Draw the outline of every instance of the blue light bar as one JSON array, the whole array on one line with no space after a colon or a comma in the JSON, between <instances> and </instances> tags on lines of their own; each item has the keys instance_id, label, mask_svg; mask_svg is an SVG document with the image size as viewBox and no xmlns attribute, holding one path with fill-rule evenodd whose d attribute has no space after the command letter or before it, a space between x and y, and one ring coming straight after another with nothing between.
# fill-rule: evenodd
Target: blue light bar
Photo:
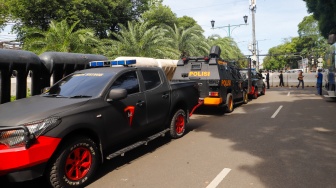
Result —
<instances>
[{"instance_id":1,"label":"blue light bar","mask_svg":"<svg viewBox=\"0 0 336 188\"><path fill-rule=\"evenodd\" d=\"M113 60L115 61L111 61L111 65L129 65L136 64L136 60Z\"/></svg>"},{"instance_id":2,"label":"blue light bar","mask_svg":"<svg viewBox=\"0 0 336 188\"><path fill-rule=\"evenodd\" d=\"M90 63L89 61L89 66L92 67L102 67L111 66L111 62L109 61L91 61Z\"/></svg>"}]
</instances>

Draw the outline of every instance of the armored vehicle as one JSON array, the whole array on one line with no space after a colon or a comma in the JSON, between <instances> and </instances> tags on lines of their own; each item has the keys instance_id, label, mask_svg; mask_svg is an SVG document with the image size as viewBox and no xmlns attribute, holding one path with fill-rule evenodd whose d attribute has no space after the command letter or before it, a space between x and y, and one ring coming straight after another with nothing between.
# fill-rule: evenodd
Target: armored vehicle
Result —
<instances>
[{"instance_id":1,"label":"armored vehicle","mask_svg":"<svg viewBox=\"0 0 336 188\"><path fill-rule=\"evenodd\" d=\"M236 103L242 102L246 104L248 101L248 93L247 88L243 86L244 79L243 79L235 62L227 61L220 58L221 49L217 46L211 47L209 55L204 57L184 57L179 60L173 77L171 82L176 82L195 81L198 83L200 92L200 99L203 100L203 106L214 106L219 107L223 109L229 113L233 111L235 102Z\"/></svg>"}]
</instances>

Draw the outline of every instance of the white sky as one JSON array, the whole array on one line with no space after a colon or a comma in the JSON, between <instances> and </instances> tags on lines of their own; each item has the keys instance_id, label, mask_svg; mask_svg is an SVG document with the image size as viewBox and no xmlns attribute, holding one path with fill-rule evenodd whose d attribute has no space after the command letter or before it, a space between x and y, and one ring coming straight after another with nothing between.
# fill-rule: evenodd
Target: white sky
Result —
<instances>
[{"instance_id":1,"label":"white sky","mask_svg":"<svg viewBox=\"0 0 336 188\"><path fill-rule=\"evenodd\" d=\"M14 40L16 39L16 35L11 33L11 29L13 24L11 23L10 22L6 28L5 26L4 30L1 30L0 33L0 41L9 41Z\"/></svg>"},{"instance_id":2,"label":"white sky","mask_svg":"<svg viewBox=\"0 0 336 188\"><path fill-rule=\"evenodd\" d=\"M220 29L211 29L211 20L215 20L215 27L227 26L230 24L231 36L237 43L242 52L246 55L251 55L251 53L248 49L248 44L252 42L252 14L249 8L249 0L168 0L164 0L162 4L168 5L177 16L177 17L181 17L185 15L193 18L203 28L205 37L214 34L218 34L222 37L228 36L228 27ZM298 24L302 21L304 17L309 15L307 11L306 5L303 0L258 0L256 3L257 7L255 15L255 32L260 54L266 54L270 48L283 44L284 40L289 38L298 36ZM244 24L243 16L248 15L248 26L233 27L232 25ZM260 57L261 62L264 57Z\"/></svg>"}]
</instances>

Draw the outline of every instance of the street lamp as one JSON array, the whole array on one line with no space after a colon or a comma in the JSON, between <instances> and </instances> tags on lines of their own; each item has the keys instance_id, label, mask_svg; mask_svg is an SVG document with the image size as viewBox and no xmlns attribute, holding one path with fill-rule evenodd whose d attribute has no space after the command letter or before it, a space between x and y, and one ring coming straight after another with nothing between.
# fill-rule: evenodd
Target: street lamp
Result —
<instances>
[{"instance_id":1,"label":"street lamp","mask_svg":"<svg viewBox=\"0 0 336 188\"><path fill-rule=\"evenodd\" d=\"M212 19L211 22L212 29L217 29L226 28L226 27L228 28L228 32L227 32L229 37L231 37L231 34L234 29L241 26L242 25L248 25L247 22L248 16L247 15L243 16L243 17L245 24L231 25L230 24L226 26L216 27L216 28L214 27L215 23L214 19L213 21ZM231 31L231 27L235 27L232 29Z\"/></svg>"}]
</instances>

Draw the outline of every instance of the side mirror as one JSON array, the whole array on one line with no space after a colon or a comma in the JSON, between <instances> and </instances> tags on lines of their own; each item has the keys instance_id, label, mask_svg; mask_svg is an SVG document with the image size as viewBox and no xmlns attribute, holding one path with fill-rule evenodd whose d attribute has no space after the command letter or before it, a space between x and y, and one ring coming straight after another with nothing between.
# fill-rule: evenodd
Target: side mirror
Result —
<instances>
[{"instance_id":1,"label":"side mirror","mask_svg":"<svg viewBox=\"0 0 336 188\"><path fill-rule=\"evenodd\" d=\"M127 90L125 89L111 89L108 95L107 101L109 102L117 100L119 100L123 99L127 97Z\"/></svg>"}]
</instances>

